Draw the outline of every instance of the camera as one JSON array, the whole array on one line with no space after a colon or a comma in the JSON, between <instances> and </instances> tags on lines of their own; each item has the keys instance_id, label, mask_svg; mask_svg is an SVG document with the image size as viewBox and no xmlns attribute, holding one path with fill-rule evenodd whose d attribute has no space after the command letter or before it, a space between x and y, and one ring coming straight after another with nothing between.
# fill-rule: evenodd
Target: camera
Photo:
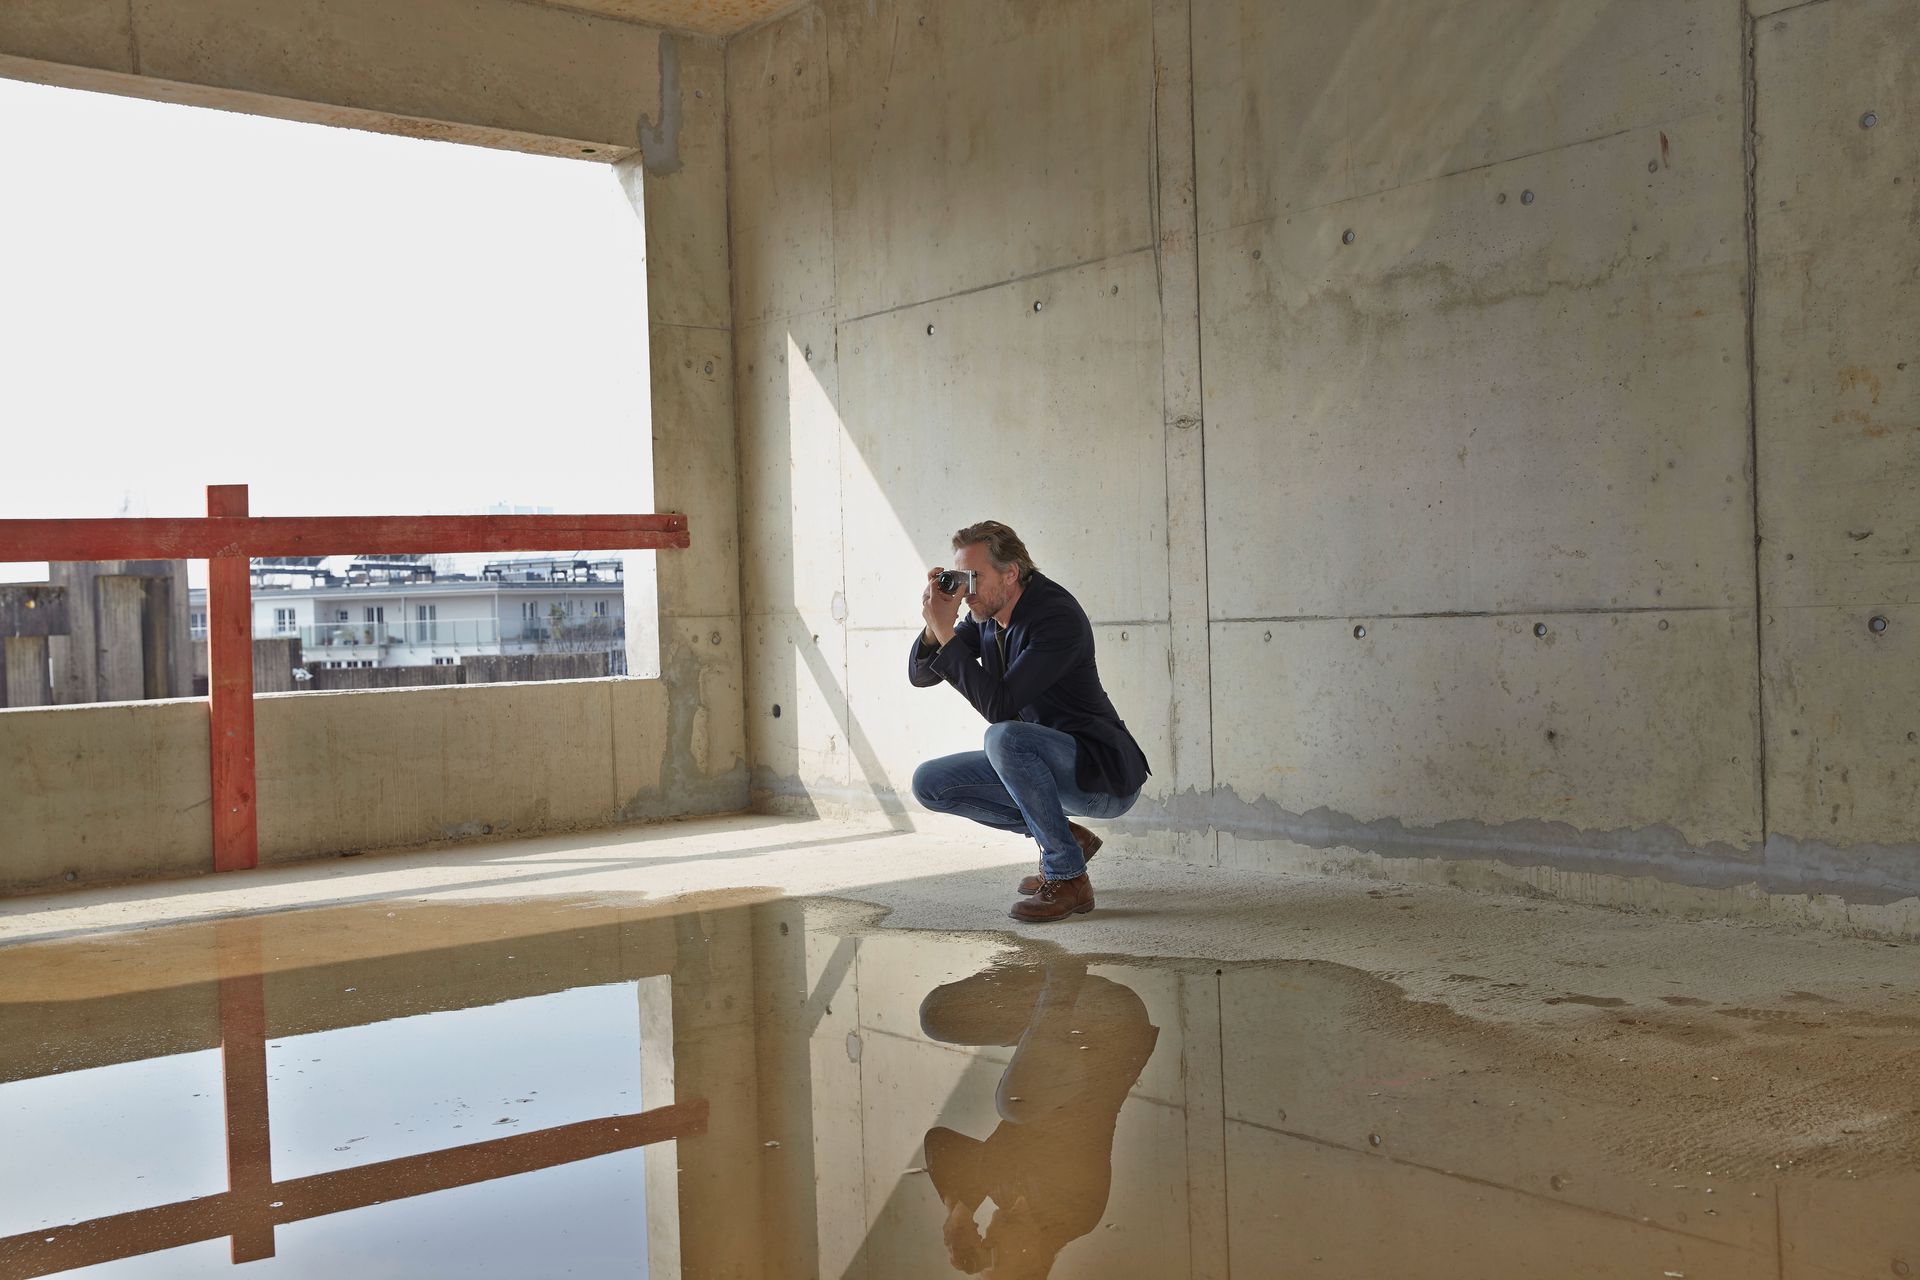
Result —
<instances>
[{"instance_id":1,"label":"camera","mask_svg":"<svg viewBox=\"0 0 1920 1280\"><path fill-rule=\"evenodd\" d=\"M977 576L976 571L944 570L935 580L936 587L943 594L949 595L972 594L976 588Z\"/></svg>"}]
</instances>

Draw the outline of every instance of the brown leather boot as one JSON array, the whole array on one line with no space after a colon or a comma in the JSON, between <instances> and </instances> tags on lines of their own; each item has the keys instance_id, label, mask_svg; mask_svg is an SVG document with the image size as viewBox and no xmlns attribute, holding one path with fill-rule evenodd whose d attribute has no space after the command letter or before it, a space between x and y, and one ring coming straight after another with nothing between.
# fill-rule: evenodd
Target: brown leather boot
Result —
<instances>
[{"instance_id":1,"label":"brown leather boot","mask_svg":"<svg viewBox=\"0 0 1920 1280\"><path fill-rule=\"evenodd\" d=\"M1083 874L1071 880L1043 880L1037 891L1015 903L1008 914L1013 918L1025 922L1053 922L1093 910L1095 901L1090 878Z\"/></svg>"},{"instance_id":2,"label":"brown leather boot","mask_svg":"<svg viewBox=\"0 0 1920 1280\"><path fill-rule=\"evenodd\" d=\"M1103 843L1102 839L1094 833L1076 823L1069 822L1069 828L1080 848L1084 859L1090 862ZM1040 874L1028 875L1019 882L1018 891L1021 896L1030 896L1038 890L1044 879L1044 861Z\"/></svg>"}]
</instances>

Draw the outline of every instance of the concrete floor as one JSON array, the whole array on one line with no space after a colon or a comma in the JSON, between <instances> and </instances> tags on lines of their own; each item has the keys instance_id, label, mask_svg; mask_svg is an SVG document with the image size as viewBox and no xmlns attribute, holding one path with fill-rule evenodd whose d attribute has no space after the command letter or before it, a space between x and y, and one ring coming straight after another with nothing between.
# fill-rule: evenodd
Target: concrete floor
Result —
<instances>
[{"instance_id":1,"label":"concrete floor","mask_svg":"<svg viewBox=\"0 0 1920 1280\"><path fill-rule=\"evenodd\" d=\"M930 1044L912 1012L928 990L983 966L1089 966L1142 993L1161 1045L1122 1117L1108 1224L1123 1222L1128 1144L1187 1150L1187 1176L1170 1173L1190 1239L1188 1274L1257 1274L1267 1250L1299 1251L1298 1263L1347 1256L1346 1275L1419 1263L1420 1233L1411 1228L1390 1258L1366 1222L1379 1206L1449 1222L1464 1211L1449 1198L1521 1198L1493 1226L1550 1261L1568 1246L1561 1197L1608 1233L1584 1275L1904 1275L1920 1263L1920 1232L1898 1208L1920 1189L1920 1010L1911 946L1717 920L1696 922L1382 882L1223 871L1105 855L1093 864L1100 908L1065 925L1017 928L1003 914L1029 861L1025 843L914 815L916 830L747 816L322 862L246 874L15 899L0 903L0 965L61 951L15 944L62 941L96 957L165 926L322 907L371 913L477 904L495 920L567 910L672 911L681 894L700 906L796 899L795 1007L819 1005L799 1034L806 1125L824 1188L841 1167L868 1189L868 1210L838 1247L820 1209L821 1275L921 1274L906 1241L938 1242L939 1200L910 1176L931 1117L960 1127L971 1080L949 1046ZM1329 1187L1319 1236L1299 1225L1263 1241L1270 1196L1312 1205L1307 1185ZM784 1016L764 946L753 944L762 1028ZM1361 1183L1310 1161L1338 1157L1435 1187ZM1053 1274L1091 1274L1097 1232ZM1174 1128L1148 1139L1140 1118L1164 1097ZM859 1153L833 1153L833 1134L844 1126L863 1135ZM1475 1253L1461 1258L1458 1274L1504 1274ZM762 1078L761 1125L778 1090Z\"/></svg>"}]
</instances>

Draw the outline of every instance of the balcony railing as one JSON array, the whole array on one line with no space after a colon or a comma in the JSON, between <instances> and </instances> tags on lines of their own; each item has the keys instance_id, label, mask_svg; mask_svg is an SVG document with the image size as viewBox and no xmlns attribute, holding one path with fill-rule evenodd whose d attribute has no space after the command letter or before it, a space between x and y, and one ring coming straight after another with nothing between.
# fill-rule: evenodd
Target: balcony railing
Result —
<instances>
[{"instance_id":1,"label":"balcony railing","mask_svg":"<svg viewBox=\"0 0 1920 1280\"><path fill-rule=\"evenodd\" d=\"M610 641L625 638L624 617L590 616L583 618L564 619L558 622L525 620L503 624L507 629L504 637L508 642L543 644L563 643L585 645L597 641Z\"/></svg>"}]
</instances>

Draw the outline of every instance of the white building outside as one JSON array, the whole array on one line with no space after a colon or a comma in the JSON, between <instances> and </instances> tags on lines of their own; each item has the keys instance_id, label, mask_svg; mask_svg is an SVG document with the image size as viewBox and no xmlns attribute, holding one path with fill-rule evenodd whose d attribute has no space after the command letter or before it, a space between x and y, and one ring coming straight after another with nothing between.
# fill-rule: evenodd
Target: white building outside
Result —
<instances>
[{"instance_id":1,"label":"white building outside","mask_svg":"<svg viewBox=\"0 0 1920 1280\"><path fill-rule=\"evenodd\" d=\"M406 574L352 573L303 585L256 562L252 600L254 638L298 637L303 664L334 668L452 666L471 656L566 652L610 652L612 674L626 674L625 582L617 561L543 558L493 562L481 578L461 576L405 581ZM194 639L206 638L205 591L191 591L191 626Z\"/></svg>"}]
</instances>

